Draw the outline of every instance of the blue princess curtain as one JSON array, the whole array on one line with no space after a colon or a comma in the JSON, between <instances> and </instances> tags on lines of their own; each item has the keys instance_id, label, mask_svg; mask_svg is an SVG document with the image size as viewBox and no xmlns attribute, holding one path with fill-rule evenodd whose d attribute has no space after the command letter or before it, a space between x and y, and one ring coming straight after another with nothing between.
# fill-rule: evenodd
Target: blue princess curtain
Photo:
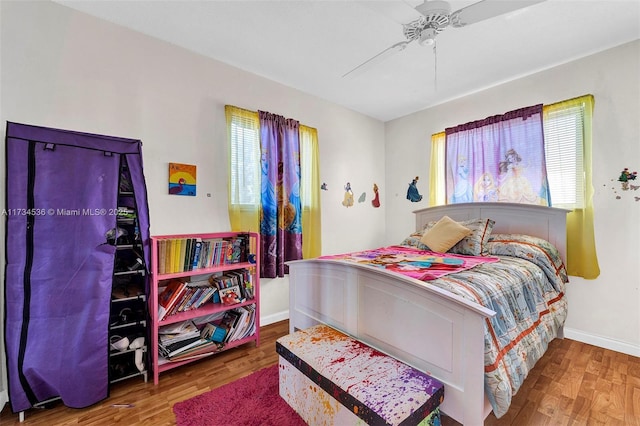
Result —
<instances>
[{"instance_id":1,"label":"blue princess curtain","mask_svg":"<svg viewBox=\"0 0 640 426\"><path fill-rule=\"evenodd\" d=\"M520 109L496 116L446 129L446 187L447 203L482 202L506 202L545 205L551 205L547 179L542 118L542 104Z\"/></svg>"},{"instance_id":2,"label":"blue princess curtain","mask_svg":"<svg viewBox=\"0 0 640 426\"><path fill-rule=\"evenodd\" d=\"M140 141L13 123L8 123L6 133L6 208L5 335L10 402L14 412L22 411L48 399L60 397L65 405L76 408L86 407L108 396L108 331L115 247L107 243L106 233L116 227L119 166L123 155L129 167L136 202L146 264L149 264L149 224Z\"/></svg>"},{"instance_id":3,"label":"blue princess curtain","mask_svg":"<svg viewBox=\"0 0 640 426\"><path fill-rule=\"evenodd\" d=\"M298 121L263 111L259 111L260 124L261 160L262 175L260 228L262 249L261 276L267 278L283 277L286 272L284 261L302 259L302 214L300 194L300 158L299 125Z\"/></svg>"}]
</instances>

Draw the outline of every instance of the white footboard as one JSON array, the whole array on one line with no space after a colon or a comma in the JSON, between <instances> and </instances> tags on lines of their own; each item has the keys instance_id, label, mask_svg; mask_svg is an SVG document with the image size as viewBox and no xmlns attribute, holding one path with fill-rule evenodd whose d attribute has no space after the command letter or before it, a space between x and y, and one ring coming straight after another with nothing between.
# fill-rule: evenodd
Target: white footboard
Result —
<instances>
[{"instance_id":1,"label":"white footboard","mask_svg":"<svg viewBox=\"0 0 640 426\"><path fill-rule=\"evenodd\" d=\"M441 380L445 385L445 398L441 408L445 414L466 425L481 425L491 409L484 395L484 337L485 318L493 316L495 312L465 300L424 282L398 275L392 276L373 267L340 261L310 259L289 263L290 301L290 332L320 323L328 324L360 340L373 347Z\"/></svg>"}]
</instances>

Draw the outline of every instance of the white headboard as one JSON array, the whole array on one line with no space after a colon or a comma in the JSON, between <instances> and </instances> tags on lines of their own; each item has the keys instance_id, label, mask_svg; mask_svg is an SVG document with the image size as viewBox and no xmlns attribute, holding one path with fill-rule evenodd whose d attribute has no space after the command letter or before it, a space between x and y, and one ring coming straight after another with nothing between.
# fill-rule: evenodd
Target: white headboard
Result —
<instances>
[{"instance_id":1,"label":"white headboard","mask_svg":"<svg viewBox=\"0 0 640 426\"><path fill-rule=\"evenodd\" d=\"M494 220L495 224L492 233L501 233L524 234L543 238L556 246L566 262L566 215L570 211L564 209L534 205L507 203L481 203L464 203L430 207L414 211L416 215L416 229L420 230L430 221L436 221L445 215L457 221L479 218L488 218Z\"/></svg>"}]
</instances>

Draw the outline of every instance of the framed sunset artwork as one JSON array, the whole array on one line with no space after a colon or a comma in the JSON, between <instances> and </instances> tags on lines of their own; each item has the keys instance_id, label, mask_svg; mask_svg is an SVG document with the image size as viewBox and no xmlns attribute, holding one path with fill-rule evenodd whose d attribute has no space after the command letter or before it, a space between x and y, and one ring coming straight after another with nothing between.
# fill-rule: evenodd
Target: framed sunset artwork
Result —
<instances>
[{"instance_id":1,"label":"framed sunset artwork","mask_svg":"<svg viewBox=\"0 0 640 426\"><path fill-rule=\"evenodd\" d=\"M168 190L170 195L177 195L196 196L196 166L194 165L181 164L177 163L169 163L169 186Z\"/></svg>"}]
</instances>

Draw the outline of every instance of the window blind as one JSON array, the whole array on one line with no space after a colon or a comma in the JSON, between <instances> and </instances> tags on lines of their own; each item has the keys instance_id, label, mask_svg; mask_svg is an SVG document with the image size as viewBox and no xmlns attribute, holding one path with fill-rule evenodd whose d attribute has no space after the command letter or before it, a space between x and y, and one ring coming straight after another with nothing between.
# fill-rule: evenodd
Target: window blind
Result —
<instances>
[{"instance_id":1,"label":"window blind","mask_svg":"<svg viewBox=\"0 0 640 426\"><path fill-rule=\"evenodd\" d=\"M552 204L556 207L571 208L582 208L584 204L585 189L584 184L583 151L584 105L579 105L547 112L543 120L544 126L546 165Z\"/></svg>"}]
</instances>

